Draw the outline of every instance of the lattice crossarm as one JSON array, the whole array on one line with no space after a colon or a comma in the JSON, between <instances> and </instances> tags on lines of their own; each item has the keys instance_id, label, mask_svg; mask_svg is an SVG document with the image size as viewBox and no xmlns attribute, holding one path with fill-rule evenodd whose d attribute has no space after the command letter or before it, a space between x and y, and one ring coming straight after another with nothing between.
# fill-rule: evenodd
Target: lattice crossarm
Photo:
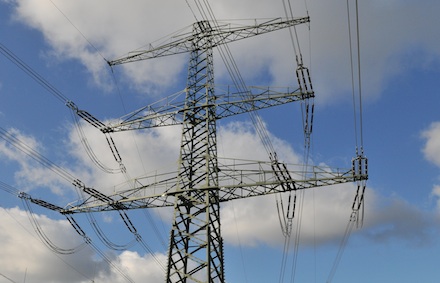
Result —
<instances>
[{"instance_id":1,"label":"lattice crossarm","mask_svg":"<svg viewBox=\"0 0 440 283\"><path fill-rule=\"evenodd\" d=\"M185 90L183 90L169 96L165 97L154 103L143 107L121 117L114 122L111 123L106 127L115 132L157 127L182 124L182 117L184 108Z\"/></svg>"},{"instance_id":2,"label":"lattice crossarm","mask_svg":"<svg viewBox=\"0 0 440 283\"><path fill-rule=\"evenodd\" d=\"M248 92L231 91L230 89L219 86L214 86L216 94L213 104L193 105L191 110L196 111L200 108L209 108L215 106L216 112L215 118L219 119L248 112L303 100L311 97L300 92L298 88L294 88L256 87L257 86L250 87ZM173 95L152 104L144 107L120 118L118 122L110 124L105 127L111 131L116 132L174 125L181 125L183 122L183 114L186 109L181 96Z\"/></svg>"},{"instance_id":3,"label":"lattice crossarm","mask_svg":"<svg viewBox=\"0 0 440 283\"><path fill-rule=\"evenodd\" d=\"M299 190L347 183L356 181L359 177L353 173L351 169L337 169L319 166L308 166L305 170L302 165L287 165L291 179L283 181L277 178L269 161L257 161L237 159L220 159L218 169L219 177L219 186L202 186L197 189L197 194L192 190L176 190L177 176L169 177L173 172L163 175L161 181L154 181L157 176L146 177L144 181L150 183L143 186L139 180L135 189L122 190L106 197L107 202L103 199L89 198L89 200L78 205L70 205L61 211L64 214L115 210L120 209L134 209L173 206L177 196L187 198L187 202L198 203L197 195L210 191L218 191L218 199L213 202L222 202L242 198L286 192L286 188ZM289 182L292 186L283 186L283 182ZM186 193L191 191L192 195Z\"/></svg>"},{"instance_id":4,"label":"lattice crossarm","mask_svg":"<svg viewBox=\"0 0 440 283\"><path fill-rule=\"evenodd\" d=\"M340 169L318 166L307 166L306 168L302 165L288 165L286 171L288 178L279 178L276 171L273 168L271 162L262 162L243 160L226 159L219 167L220 173L219 180L220 202L236 199L284 192L288 191L335 185L344 183L353 182L356 177L350 169Z\"/></svg>"},{"instance_id":5,"label":"lattice crossarm","mask_svg":"<svg viewBox=\"0 0 440 283\"><path fill-rule=\"evenodd\" d=\"M214 23L203 21L193 24L193 28L196 32L189 33L187 30L179 35L171 36L167 42L157 46L149 45L147 49L130 52L128 55L107 62L110 66L156 58L179 54L194 51L194 42L203 42L203 38L207 36L211 38L209 43L211 48L221 45L278 30L310 22L309 17L301 17L299 18L286 19L278 18L270 20L264 19L256 19L252 20L252 24L230 24ZM198 46L202 49L205 46Z\"/></svg>"},{"instance_id":6,"label":"lattice crossarm","mask_svg":"<svg viewBox=\"0 0 440 283\"><path fill-rule=\"evenodd\" d=\"M232 92L228 90L224 91L217 91L216 100L217 116L216 114L217 119L258 110L302 100L307 98L296 88L289 88L257 87L249 87L247 92Z\"/></svg>"},{"instance_id":7,"label":"lattice crossarm","mask_svg":"<svg viewBox=\"0 0 440 283\"><path fill-rule=\"evenodd\" d=\"M141 117L138 117L132 120L124 121L118 123L110 124L108 128L113 132L117 132L142 129L160 127L166 126L181 125L182 123L182 113L179 111L174 111L167 113L148 113Z\"/></svg>"}]
</instances>

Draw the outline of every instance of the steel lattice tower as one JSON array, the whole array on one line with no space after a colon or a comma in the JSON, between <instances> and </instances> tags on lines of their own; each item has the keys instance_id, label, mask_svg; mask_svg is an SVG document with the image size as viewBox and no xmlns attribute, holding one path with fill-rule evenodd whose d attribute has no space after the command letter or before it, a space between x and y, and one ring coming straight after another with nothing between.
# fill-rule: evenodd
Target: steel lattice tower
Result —
<instances>
[{"instance_id":1,"label":"steel lattice tower","mask_svg":"<svg viewBox=\"0 0 440 283\"><path fill-rule=\"evenodd\" d=\"M306 76L299 75L299 88L294 90L278 91L272 88L258 88L256 94L247 89L236 92L215 93L213 62L213 50L216 46L308 22L309 17L292 19L254 20L253 25L234 27L230 25L213 25L208 21L193 23L191 35L174 36L170 42L147 50L133 52L127 56L108 62L112 66L137 61L190 52L185 98L180 101L176 97L146 106L123 117L116 124L104 124L87 112L79 109L72 103L70 107L82 118L107 135L116 132L177 125L183 126L177 173L164 174L162 179L155 177L144 182L137 178L132 188L109 195L85 186L81 181L75 180L72 184L90 196L63 208L38 199L28 197L31 202L64 214L79 234L84 234L71 216L76 213L110 211L118 210L131 231L137 233L130 225L124 210L164 207L174 207L174 216L170 236L166 283L225 283L223 241L221 235L220 203L232 200L358 181L367 180L366 159L359 157L353 161L353 168L344 170L315 166L302 166L295 170L278 161L274 153L269 161L251 161L239 160L220 162L217 153L216 122L220 119L265 108L308 99L314 97L313 91L307 88ZM303 73L306 68L298 65L297 73Z\"/></svg>"},{"instance_id":2,"label":"steel lattice tower","mask_svg":"<svg viewBox=\"0 0 440 283\"><path fill-rule=\"evenodd\" d=\"M224 282L224 275L223 242L220 233L220 205L219 201L216 126L216 115L214 89L212 38L210 34L212 30L209 22L200 22L194 25L194 39L189 63L186 93L186 103L183 114L183 129L180 150L178 184L174 208L174 217L171 234L168 259L167 282L197 282L203 278L209 278L209 282Z\"/></svg>"}]
</instances>

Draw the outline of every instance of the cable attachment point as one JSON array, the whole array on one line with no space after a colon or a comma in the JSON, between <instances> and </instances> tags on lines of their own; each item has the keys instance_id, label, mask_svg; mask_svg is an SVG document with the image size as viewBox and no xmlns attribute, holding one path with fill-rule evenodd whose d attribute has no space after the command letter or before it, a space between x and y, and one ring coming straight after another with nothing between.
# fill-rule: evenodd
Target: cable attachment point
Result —
<instances>
[{"instance_id":1,"label":"cable attachment point","mask_svg":"<svg viewBox=\"0 0 440 283\"><path fill-rule=\"evenodd\" d=\"M74 102L69 100L69 102L68 100L65 104L68 108L72 110L76 113L78 111L78 107L77 106Z\"/></svg>"},{"instance_id":2,"label":"cable attachment point","mask_svg":"<svg viewBox=\"0 0 440 283\"><path fill-rule=\"evenodd\" d=\"M302 59L302 55L296 57L297 65L296 74L298 82L298 85L302 94L304 99L314 97L314 93L313 86L311 80L310 73L308 68L304 66Z\"/></svg>"},{"instance_id":3,"label":"cable attachment point","mask_svg":"<svg viewBox=\"0 0 440 283\"><path fill-rule=\"evenodd\" d=\"M359 182L362 181L366 181L368 178L368 161L367 157L363 155L363 150L361 150L361 154L357 153L356 157L352 159L352 169L354 180Z\"/></svg>"},{"instance_id":4,"label":"cable attachment point","mask_svg":"<svg viewBox=\"0 0 440 283\"><path fill-rule=\"evenodd\" d=\"M356 195L353 202L352 207L352 217L351 221L356 221L358 228L362 227L364 219L364 196L366 188L366 181L368 178L368 159L364 156L362 148L360 154L357 150L357 155L352 162L352 166L353 176L357 183L357 188Z\"/></svg>"},{"instance_id":5,"label":"cable attachment point","mask_svg":"<svg viewBox=\"0 0 440 283\"><path fill-rule=\"evenodd\" d=\"M302 54L298 55L300 56L296 56L297 65L296 74L299 86L303 101L302 103L304 133L305 141L305 145L307 149L310 145L311 136L313 128L314 106L314 92L309 70L303 63Z\"/></svg>"},{"instance_id":6,"label":"cable attachment point","mask_svg":"<svg viewBox=\"0 0 440 283\"><path fill-rule=\"evenodd\" d=\"M297 190L296 189L295 183L292 178L285 163L279 162L277 159L276 153L273 155L270 154L271 161L271 166L276 179L277 179L284 192Z\"/></svg>"}]
</instances>

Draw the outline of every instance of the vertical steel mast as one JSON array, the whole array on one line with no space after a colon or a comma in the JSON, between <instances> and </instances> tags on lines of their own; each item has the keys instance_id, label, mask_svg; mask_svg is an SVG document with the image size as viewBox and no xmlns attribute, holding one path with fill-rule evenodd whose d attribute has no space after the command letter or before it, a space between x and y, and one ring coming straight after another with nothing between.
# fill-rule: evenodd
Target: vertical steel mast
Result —
<instances>
[{"instance_id":1,"label":"vertical steel mast","mask_svg":"<svg viewBox=\"0 0 440 283\"><path fill-rule=\"evenodd\" d=\"M194 40L189 63L185 104L183 116L183 129L181 142L179 162L178 185L174 208L174 216L171 233L168 259L167 282L224 282L224 272L223 243L220 233L220 206L219 201L217 151L216 128L216 115L214 89L213 56L211 29L209 22L199 22L194 24L193 29Z\"/></svg>"}]
</instances>

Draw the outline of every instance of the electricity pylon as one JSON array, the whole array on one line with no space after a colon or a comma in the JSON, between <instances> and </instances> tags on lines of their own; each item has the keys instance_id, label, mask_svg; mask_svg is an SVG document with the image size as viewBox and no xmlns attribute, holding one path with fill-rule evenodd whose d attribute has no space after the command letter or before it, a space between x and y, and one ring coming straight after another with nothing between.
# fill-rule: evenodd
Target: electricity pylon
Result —
<instances>
[{"instance_id":1,"label":"electricity pylon","mask_svg":"<svg viewBox=\"0 0 440 283\"><path fill-rule=\"evenodd\" d=\"M342 171L314 166L301 167L296 170L277 160L276 155L272 156L270 161L264 162L230 159L221 159L217 155L216 121L222 118L301 100L312 99L314 92L305 90L301 85L294 91L262 88L253 93L250 88L243 91L219 93L215 91L213 67L213 48L220 45L308 22L309 17L284 20L277 19L248 26L233 27L229 25L212 24L208 21L200 21L193 25L192 33L175 37L168 43L142 51L134 52L125 57L108 62L111 66L130 62L189 52L190 54L187 82L184 99L180 100L175 95L125 116L117 123L106 125L84 111L77 110L76 113L106 134L116 132L174 125L183 125L180 148L179 163L177 172L137 180L131 189L120 191L112 195L106 195L94 189L84 186L80 181L74 184L88 194L88 198L76 204L62 208L37 199L31 199L32 202L67 215L75 213L149 208L156 207L174 206L174 216L171 230L166 280L170 283L183 282L225 282L223 240L221 236L220 203L231 200L264 195L338 184L367 179L366 170L354 168Z\"/></svg>"}]
</instances>

